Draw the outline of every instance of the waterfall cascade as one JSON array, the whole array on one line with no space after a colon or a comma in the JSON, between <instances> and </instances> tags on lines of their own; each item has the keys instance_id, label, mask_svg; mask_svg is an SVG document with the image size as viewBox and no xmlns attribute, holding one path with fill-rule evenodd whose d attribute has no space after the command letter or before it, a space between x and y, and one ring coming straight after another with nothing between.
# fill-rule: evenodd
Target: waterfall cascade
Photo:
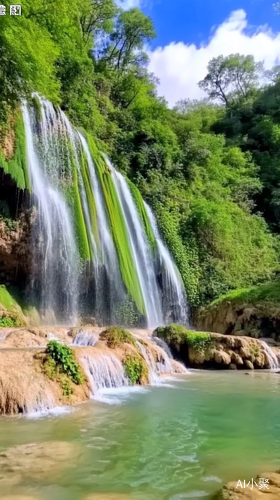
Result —
<instances>
[{"instance_id":1,"label":"waterfall cascade","mask_svg":"<svg viewBox=\"0 0 280 500\"><path fill-rule=\"evenodd\" d=\"M269 363L269 368L272 369L276 369L280 368L280 359L267 343L263 341L260 341L265 352L267 356Z\"/></svg>"},{"instance_id":2,"label":"waterfall cascade","mask_svg":"<svg viewBox=\"0 0 280 500\"><path fill-rule=\"evenodd\" d=\"M34 202L37 208L37 215L33 230L34 248L34 262L30 288L45 323L75 323L77 317L85 314L95 316L99 323L136 324L150 328L172 321L187 323L187 301L179 272L161 238L152 212L139 195L147 223L148 229L143 222L129 182L114 168L106 157L98 152L93 140L75 129L61 110L53 107L50 103L36 94L37 107L33 108L24 103L22 107L26 135L28 166ZM157 242L153 247L149 240L149 231Z\"/></svg>"}]
</instances>

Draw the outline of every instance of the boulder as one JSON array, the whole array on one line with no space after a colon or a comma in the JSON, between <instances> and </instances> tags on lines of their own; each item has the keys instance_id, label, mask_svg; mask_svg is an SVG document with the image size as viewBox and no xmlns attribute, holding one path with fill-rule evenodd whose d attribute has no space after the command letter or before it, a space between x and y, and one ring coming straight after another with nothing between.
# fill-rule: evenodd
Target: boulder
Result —
<instances>
[{"instance_id":1,"label":"boulder","mask_svg":"<svg viewBox=\"0 0 280 500\"><path fill-rule=\"evenodd\" d=\"M260 474L254 481L254 485L252 489L252 479L250 479L251 483L250 486L242 487L238 483L238 481L227 483L215 496L214 494L213 500L279 500L280 496L280 471L275 472L271 472ZM259 483L260 478L268 479L268 488L260 488ZM242 478L241 482L242 486L244 481ZM249 483L248 479L245 484Z\"/></svg>"},{"instance_id":2,"label":"boulder","mask_svg":"<svg viewBox=\"0 0 280 500\"><path fill-rule=\"evenodd\" d=\"M252 362L248 360L245 360L244 362L246 367L250 369L250 370L254 370L254 366Z\"/></svg>"}]
</instances>

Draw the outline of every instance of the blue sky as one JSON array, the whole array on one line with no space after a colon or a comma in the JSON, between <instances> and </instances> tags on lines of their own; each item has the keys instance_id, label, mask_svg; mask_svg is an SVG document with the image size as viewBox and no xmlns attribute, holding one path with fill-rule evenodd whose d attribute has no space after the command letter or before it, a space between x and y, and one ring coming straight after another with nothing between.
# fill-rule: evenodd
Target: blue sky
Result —
<instances>
[{"instance_id":1,"label":"blue sky","mask_svg":"<svg viewBox=\"0 0 280 500\"><path fill-rule=\"evenodd\" d=\"M246 12L251 29L262 25L267 24L274 30L280 30L280 17L275 14L272 5L274 0L164 0L142 0L142 10L153 19L157 34L157 39L153 42L153 47L161 45L165 45L173 41L177 42L194 43L199 44L208 40L211 30L214 25L220 25L234 11L242 9Z\"/></svg>"},{"instance_id":2,"label":"blue sky","mask_svg":"<svg viewBox=\"0 0 280 500\"><path fill-rule=\"evenodd\" d=\"M158 93L166 98L171 108L179 100L187 98L198 99L205 97L204 93L200 90L197 84L207 74L207 64L212 58L221 55L227 56L234 53L253 55L256 61L263 61L265 68L269 69L280 62L280 16L275 13L273 5L277 0L119 0L125 8L140 7L144 13L150 16L153 20L158 37L146 49L150 60L149 69L160 81L158 88Z\"/></svg>"}]
</instances>

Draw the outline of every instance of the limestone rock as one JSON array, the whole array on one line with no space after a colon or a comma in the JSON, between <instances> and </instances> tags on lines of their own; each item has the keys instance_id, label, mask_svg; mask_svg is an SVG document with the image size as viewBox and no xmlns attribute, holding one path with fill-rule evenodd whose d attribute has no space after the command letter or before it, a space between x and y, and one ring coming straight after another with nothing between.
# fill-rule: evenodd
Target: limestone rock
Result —
<instances>
[{"instance_id":1,"label":"limestone rock","mask_svg":"<svg viewBox=\"0 0 280 500\"><path fill-rule=\"evenodd\" d=\"M226 352L222 351L217 351L216 350L214 360L215 358L216 363L224 365L230 365L231 361L231 357Z\"/></svg>"},{"instance_id":2,"label":"limestone rock","mask_svg":"<svg viewBox=\"0 0 280 500\"><path fill-rule=\"evenodd\" d=\"M229 369L232 370L237 370L237 368L236 364L232 363L229 365Z\"/></svg>"},{"instance_id":3,"label":"limestone rock","mask_svg":"<svg viewBox=\"0 0 280 500\"><path fill-rule=\"evenodd\" d=\"M280 496L280 471L275 472L264 473L258 476L255 480L258 485L259 483L259 478L264 478L269 480L268 489L260 489L255 484L253 489L249 488L251 487L245 488L237 487L237 481L229 483L222 488L213 498L213 500L279 500Z\"/></svg>"},{"instance_id":4,"label":"limestone rock","mask_svg":"<svg viewBox=\"0 0 280 500\"><path fill-rule=\"evenodd\" d=\"M244 362L246 367L250 369L250 370L254 370L254 366L252 362L248 360L245 360Z\"/></svg>"},{"instance_id":5,"label":"limestone rock","mask_svg":"<svg viewBox=\"0 0 280 500\"><path fill-rule=\"evenodd\" d=\"M232 352L231 357L232 364L233 363L237 365L242 365L244 364L243 360L241 356L235 352Z\"/></svg>"}]
</instances>

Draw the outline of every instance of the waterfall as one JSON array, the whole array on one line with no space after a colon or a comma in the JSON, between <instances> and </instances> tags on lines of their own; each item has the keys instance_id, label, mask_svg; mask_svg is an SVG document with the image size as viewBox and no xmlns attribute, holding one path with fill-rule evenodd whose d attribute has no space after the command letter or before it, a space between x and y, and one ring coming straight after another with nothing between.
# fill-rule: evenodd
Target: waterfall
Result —
<instances>
[{"instance_id":1,"label":"waterfall","mask_svg":"<svg viewBox=\"0 0 280 500\"><path fill-rule=\"evenodd\" d=\"M159 231L154 214L152 212L150 207L144 202L147 214L156 240L160 261L163 282L162 286L164 293L164 311L168 323L174 322L186 325L188 324L188 307L186 295L180 274L174 262L168 249L163 242L160 236Z\"/></svg>"},{"instance_id":2,"label":"waterfall","mask_svg":"<svg viewBox=\"0 0 280 500\"><path fill-rule=\"evenodd\" d=\"M67 319L69 323L75 323L77 314L77 299L76 295L77 279L77 255L75 239L72 225L70 212L58 188L59 158L56 145L52 147L57 132L54 128L54 119L51 104L42 102L42 140L36 144L34 139L35 117L24 102L22 108L26 135L28 168L33 192L36 198L38 207L37 222L33 235L33 243L35 250L32 283L33 294L38 297L39 307L44 322L55 322ZM41 265L38 277L38 261Z\"/></svg>"},{"instance_id":3,"label":"waterfall","mask_svg":"<svg viewBox=\"0 0 280 500\"><path fill-rule=\"evenodd\" d=\"M89 347L89 346L93 347L97 343L99 338L99 334L98 333L81 330L77 333L75 337L72 345L74 346L78 346Z\"/></svg>"},{"instance_id":4,"label":"waterfall","mask_svg":"<svg viewBox=\"0 0 280 500\"><path fill-rule=\"evenodd\" d=\"M142 343L137 340L136 341L137 347L138 347L142 354L142 355L146 362L148 368L149 376L149 382L151 385L158 384L160 381L158 374L158 371L156 363L153 356L146 347Z\"/></svg>"},{"instance_id":5,"label":"waterfall","mask_svg":"<svg viewBox=\"0 0 280 500\"><path fill-rule=\"evenodd\" d=\"M125 178L118 172L114 168L107 158L107 160L118 196L127 228L131 250L142 290L147 318L147 326L152 329L157 325L161 325L164 323L161 304L160 293L156 278L155 269L149 244L143 228L140 219L135 203Z\"/></svg>"},{"instance_id":6,"label":"waterfall","mask_svg":"<svg viewBox=\"0 0 280 500\"><path fill-rule=\"evenodd\" d=\"M80 132L72 126L64 112L35 93L34 97L38 105L32 108L24 102L22 108L26 135L28 168L34 200L37 207L37 216L33 225L33 263L30 286L34 303L38 308L44 323L53 324L75 324L78 317L85 315L94 316L100 324L127 324L138 324L152 329L170 320L187 323L187 304L179 273L167 249L160 238L154 217L147 205L147 213L156 237L157 249L152 248L128 182L99 152L95 153L95 145ZM160 260L161 266L160 274L157 268ZM81 335L77 342L85 342ZM159 283L159 273L163 279Z\"/></svg>"},{"instance_id":7,"label":"waterfall","mask_svg":"<svg viewBox=\"0 0 280 500\"><path fill-rule=\"evenodd\" d=\"M258 341L262 343L261 344L269 362L269 368L272 369L276 369L280 368L280 362L278 357L267 343L263 341Z\"/></svg>"},{"instance_id":8,"label":"waterfall","mask_svg":"<svg viewBox=\"0 0 280 500\"><path fill-rule=\"evenodd\" d=\"M95 171L95 167L92 158L88 145L84 137L79 133L80 140L87 159L89 169L91 184L96 206L98 229L100 244L100 261L104 264L110 284L109 290L105 290L107 297L110 295L109 300L112 304L116 299L121 300L125 300L125 292L120 273L118 259L112 236L110 230L104 199L100 184ZM99 289L99 296L102 302L102 294ZM100 311L102 308L102 303L99 306Z\"/></svg>"},{"instance_id":9,"label":"waterfall","mask_svg":"<svg viewBox=\"0 0 280 500\"><path fill-rule=\"evenodd\" d=\"M104 389L116 388L130 385L129 381L125 374L124 367L117 357L113 354L106 354L95 352L94 355L82 355L81 360L90 383L92 393L94 396Z\"/></svg>"}]
</instances>

